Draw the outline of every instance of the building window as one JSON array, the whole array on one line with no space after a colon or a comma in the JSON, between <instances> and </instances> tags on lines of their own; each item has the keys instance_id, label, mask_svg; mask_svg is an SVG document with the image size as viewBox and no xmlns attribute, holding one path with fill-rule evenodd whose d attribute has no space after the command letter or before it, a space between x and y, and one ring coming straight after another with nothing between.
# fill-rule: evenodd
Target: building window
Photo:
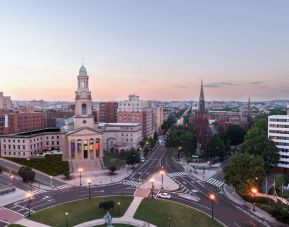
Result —
<instances>
[{"instance_id":1,"label":"building window","mask_svg":"<svg viewBox=\"0 0 289 227\"><path fill-rule=\"evenodd\" d=\"M82 115L86 115L87 113L87 106L84 102L82 105Z\"/></svg>"}]
</instances>

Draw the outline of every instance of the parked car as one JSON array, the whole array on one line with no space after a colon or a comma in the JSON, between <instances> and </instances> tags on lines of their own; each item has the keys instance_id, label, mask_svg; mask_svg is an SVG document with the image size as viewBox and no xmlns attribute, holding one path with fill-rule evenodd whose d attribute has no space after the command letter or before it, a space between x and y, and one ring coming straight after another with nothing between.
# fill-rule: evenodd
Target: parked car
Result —
<instances>
[{"instance_id":1,"label":"parked car","mask_svg":"<svg viewBox=\"0 0 289 227\"><path fill-rule=\"evenodd\" d=\"M146 159L145 158L141 158L140 162L141 160L141 164L142 163L146 162Z\"/></svg>"},{"instance_id":2,"label":"parked car","mask_svg":"<svg viewBox=\"0 0 289 227\"><path fill-rule=\"evenodd\" d=\"M171 197L171 195L167 193L158 193L157 197L159 197L165 199L170 199Z\"/></svg>"}]
</instances>

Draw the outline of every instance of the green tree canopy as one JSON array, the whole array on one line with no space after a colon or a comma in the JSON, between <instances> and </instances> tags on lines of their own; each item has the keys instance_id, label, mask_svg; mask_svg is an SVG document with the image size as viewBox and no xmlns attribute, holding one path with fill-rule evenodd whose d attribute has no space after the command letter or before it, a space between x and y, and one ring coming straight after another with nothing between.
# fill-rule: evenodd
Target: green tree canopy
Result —
<instances>
[{"instance_id":1,"label":"green tree canopy","mask_svg":"<svg viewBox=\"0 0 289 227\"><path fill-rule=\"evenodd\" d=\"M138 151L137 153L134 149L130 149L132 150L128 151L126 159L126 164L131 165L132 165L136 164L140 162L140 157Z\"/></svg>"},{"instance_id":2,"label":"green tree canopy","mask_svg":"<svg viewBox=\"0 0 289 227\"><path fill-rule=\"evenodd\" d=\"M208 142L206 145L205 150L205 156L208 158L213 158L215 160L216 157L219 157L223 158L225 154L225 145L223 141L219 135L214 135Z\"/></svg>"},{"instance_id":3,"label":"green tree canopy","mask_svg":"<svg viewBox=\"0 0 289 227\"><path fill-rule=\"evenodd\" d=\"M21 176L24 183L25 182L33 182L35 177L35 173L31 168L26 166L22 166L18 171L19 176Z\"/></svg>"},{"instance_id":4,"label":"green tree canopy","mask_svg":"<svg viewBox=\"0 0 289 227\"><path fill-rule=\"evenodd\" d=\"M255 156L250 154L245 153L241 153L234 156L230 161L224 168L225 180L226 183L233 186L238 191L242 193L247 193L249 189L250 186L255 185L255 187L257 183L256 180L257 178L260 182L264 180L265 176L265 167L263 159L259 156Z\"/></svg>"},{"instance_id":5,"label":"green tree canopy","mask_svg":"<svg viewBox=\"0 0 289 227\"><path fill-rule=\"evenodd\" d=\"M227 139L229 139L231 145L236 146L240 144L244 141L245 131L245 130L238 125L230 125L226 131L226 135Z\"/></svg>"},{"instance_id":6,"label":"green tree canopy","mask_svg":"<svg viewBox=\"0 0 289 227\"><path fill-rule=\"evenodd\" d=\"M241 147L241 151L249 154L258 155L262 157L264 161L266 171L269 171L271 167L277 164L279 159L279 155L278 150L275 145L274 142L269 139L265 135L261 134L250 139L248 139L243 143Z\"/></svg>"},{"instance_id":7,"label":"green tree canopy","mask_svg":"<svg viewBox=\"0 0 289 227\"><path fill-rule=\"evenodd\" d=\"M195 139L192 132L187 128L180 126L178 127L176 127L172 128L172 129L167 137L166 142L166 147L170 147L177 148L181 147L182 152L183 151L189 156L195 152L196 146Z\"/></svg>"}]
</instances>

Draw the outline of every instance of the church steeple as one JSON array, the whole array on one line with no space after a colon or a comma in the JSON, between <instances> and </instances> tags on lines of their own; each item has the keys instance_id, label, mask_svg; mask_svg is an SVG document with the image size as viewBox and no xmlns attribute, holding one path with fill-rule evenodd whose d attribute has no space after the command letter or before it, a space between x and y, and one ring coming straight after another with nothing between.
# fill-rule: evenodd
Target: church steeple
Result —
<instances>
[{"instance_id":1,"label":"church steeple","mask_svg":"<svg viewBox=\"0 0 289 227\"><path fill-rule=\"evenodd\" d=\"M248 115L251 115L251 104L250 97L249 95L248 103L248 107L247 111Z\"/></svg>"},{"instance_id":2,"label":"church steeple","mask_svg":"<svg viewBox=\"0 0 289 227\"><path fill-rule=\"evenodd\" d=\"M91 93L89 90L89 77L87 74L86 68L82 65L79 71L79 73L77 77L78 84L77 89L75 93L76 94L75 103L75 119L74 126L75 128L79 128L85 126L90 127L94 127L94 119L92 113L92 104Z\"/></svg>"},{"instance_id":3,"label":"church steeple","mask_svg":"<svg viewBox=\"0 0 289 227\"><path fill-rule=\"evenodd\" d=\"M199 110L200 112L205 113L205 102L204 95L203 84L203 80L201 80L201 87L199 101Z\"/></svg>"}]
</instances>

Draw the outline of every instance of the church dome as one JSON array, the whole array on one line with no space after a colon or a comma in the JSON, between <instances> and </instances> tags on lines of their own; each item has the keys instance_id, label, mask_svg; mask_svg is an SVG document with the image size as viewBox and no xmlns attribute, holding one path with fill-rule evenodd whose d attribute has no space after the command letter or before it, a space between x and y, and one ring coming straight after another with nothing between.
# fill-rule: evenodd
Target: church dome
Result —
<instances>
[{"instance_id":1,"label":"church dome","mask_svg":"<svg viewBox=\"0 0 289 227\"><path fill-rule=\"evenodd\" d=\"M87 71L85 67L82 65L79 71L79 75L87 75Z\"/></svg>"}]
</instances>

